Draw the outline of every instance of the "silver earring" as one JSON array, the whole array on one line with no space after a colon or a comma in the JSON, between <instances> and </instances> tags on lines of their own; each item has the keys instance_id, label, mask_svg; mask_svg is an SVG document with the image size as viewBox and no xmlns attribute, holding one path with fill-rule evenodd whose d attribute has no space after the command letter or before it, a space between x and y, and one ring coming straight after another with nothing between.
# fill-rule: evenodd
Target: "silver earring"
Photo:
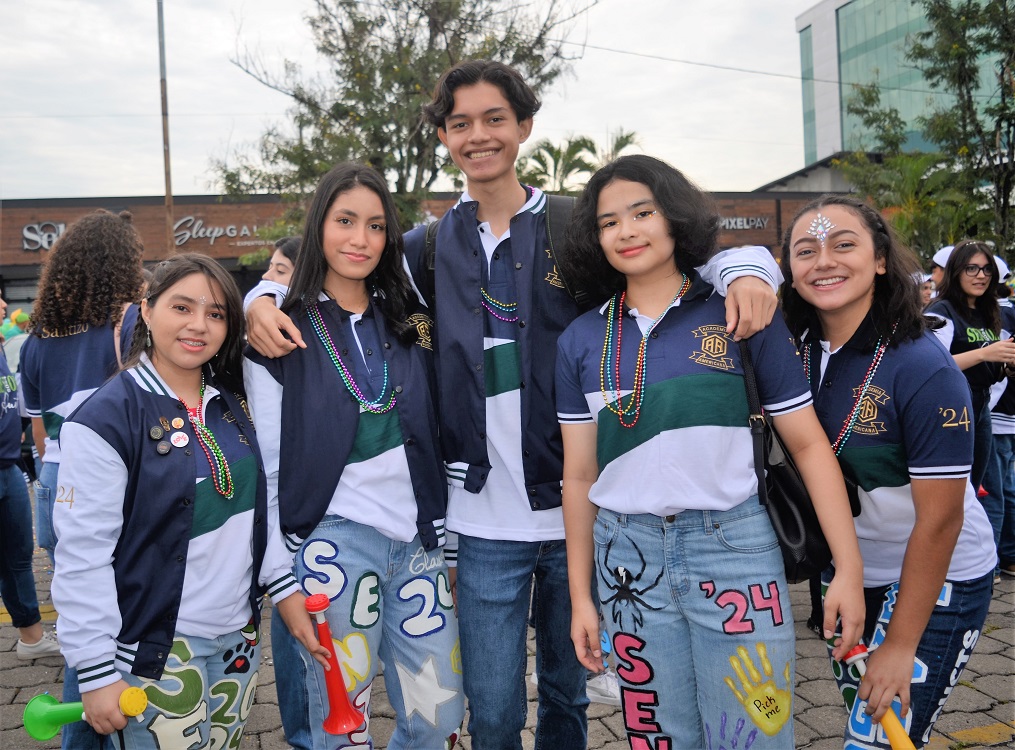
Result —
<instances>
[{"instance_id":1,"label":"silver earring","mask_svg":"<svg viewBox=\"0 0 1015 750\"><path fill-rule=\"evenodd\" d=\"M152 348L152 341L150 328L148 328L146 332L146 348Z\"/></svg>"}]
</instances>

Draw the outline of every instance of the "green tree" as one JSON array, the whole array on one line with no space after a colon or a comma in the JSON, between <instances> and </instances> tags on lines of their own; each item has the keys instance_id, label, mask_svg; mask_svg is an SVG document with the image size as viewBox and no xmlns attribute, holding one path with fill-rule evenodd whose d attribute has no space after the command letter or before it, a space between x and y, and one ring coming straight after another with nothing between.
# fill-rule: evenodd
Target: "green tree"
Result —
<instances>
[{"instance_id":1,"label":"green tree","mask_svg":"<svg viewBox=\"0 0 1015 750\"><path fill-rule=\"evenodd\" d=\"M622 127L615 133L607 133L608 144L605 148L595 144L593 161L596 171L621 156L624 151L633 146L638 145L639 141L637 134L632 131L626 131Z\"/></svg>"},{"instance_id":2,"label":"green tree","mask_svg":"<svg viewBox=\"0 0 1015 750\"><path fill-rule=\"evenodd\" d=\"M419 201L438 177L447 159L434 131L420 122L420 107L427 101L442 70L466 58L495 59L515 66L538 92L570 69L571 59L564 47L578 17L598 0L544 0L535 11L531 5L498 0L391 0L381 3L352 0L318 0L309 20L318 53L328 61L328 73L311 79L295 64L287 61L282 72L271 70L255 53L242 53L234 62L255 79L291 97L291 127L273 127L261 138L256 159L245 154L213 164L221 183L228 192L275 191L304 197L333 162L350 158L366 161L385 174L405 219L415 218Z\"/></svg>"},{"instance_id":3,"label":"green tree","mask_svg":"<svg viewBox=\"0 0 1015 750\"><path fill-rule=\"evenodd\" d=\"M946 106L939 106L918 121L925 137L939 148L939 153L928 160L942 165L941 188L963 195L962 203L955 207L953 201L931 201L943 215L953 210L949 221L944 215L934 218L939 225L949 225L952 236L976 236L997 241L1010 257L1015 245L1015 217L1011 206L1015 185L1015 42L1015 9L1012 0L919 0L928 22L929 30L915 34L906 51L907 59L920 69L928 86L948 94ZM856 88L847 108L873 133L878 151L886 155L883 165L891 173L911 169L917 173L927 164L917 159L909 166L899 152L904 125L896 110L881 107L878 83ZM844 162L854 168L853 177L860 179L874 167L856 154Z\"/></svg>"},{"instance_id":4,"label":"green tree","mask_svg":"<svg viewBox=\"0 0 1015 750\"><path fill-rule=\"evenodd\" d=\"M565 192L576 187L574 183L579 174L589 176L596 169L591 160L594 156L596 147L594 142L586 136L568 136L560 146L547 139L543 139L536 143L532 149L516 166L519 176L522 181L553 192Z\"/></svg>"}]
</instances>

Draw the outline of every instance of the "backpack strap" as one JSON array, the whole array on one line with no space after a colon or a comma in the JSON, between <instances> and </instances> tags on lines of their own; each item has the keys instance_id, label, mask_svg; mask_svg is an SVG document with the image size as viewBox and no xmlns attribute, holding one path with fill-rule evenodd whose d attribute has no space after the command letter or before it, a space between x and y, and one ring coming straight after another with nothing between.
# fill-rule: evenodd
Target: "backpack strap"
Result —
<instances>
[{"instance_id":1,"label":"backpack strap","mask_svg":"<svg viewBox=\"0 0 1015 750\"><path fill-rule=\"evenodd\" d=\"M440 219L431 222L425 227L424 252L424 268L427 289L421 290L432 317L435 313L435 274L436 240L439 225L444 216Z\"/></svg>"},{"instance_id":2,"label":"backpack strap","mask_svg":"<svg viewBox=\"0 0 1015 750\"><path fill-rule=\"evenodd\" d=\"M586 306L588 295L585 291L572 286L563 275L556 257L557 248L563 248L565 243L565 233L576 203L576 198L572 196L547 194L547 207L545 212L546 232L550 253L558 274L567 292L582 309ZM436 238L443 217L425 226L424 255L426 282L428 289L421 290L432 313L435 309L435 288Z\"/></svg>"},{"instance_id":3,"label":"backpack strap","mask_svg":"<svg viewBox=\"0 0 1015 750\"><path fill-rule=\"evenodd\" d=\"M576 198L572 196L547 194L547 208L545 214L546 232L550 253L560 279L569 295L573 298L580 308L586 307L588 295L584 290L575 287L569 283L561 271L561 267L557 259L557 248L563 249L565 245L565 233L576 204Z\"/></svg>"}]
</instances>

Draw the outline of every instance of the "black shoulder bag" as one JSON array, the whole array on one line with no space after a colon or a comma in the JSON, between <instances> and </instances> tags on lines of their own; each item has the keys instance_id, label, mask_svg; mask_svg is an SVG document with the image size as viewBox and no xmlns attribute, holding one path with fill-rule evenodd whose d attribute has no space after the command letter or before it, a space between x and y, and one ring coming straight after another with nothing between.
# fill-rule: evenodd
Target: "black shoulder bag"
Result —
<instances>
[{"instance_id":1,"label":"black shoulder bag","mask_svg":"<svg viewBox=\"0 0 1015 750\"><path fill-rule=\"evenodd\" d=\"M778 433L763 414L750 352L745 339L739 342L750 416L750 425L754 450L754 464L758 479L758 500L766 509L779 542L783 557L787 581L793 583L808 579L824 570L831 563L832 555L821 528L815 509L799 472L780 440Z\"/></svg>"}]
</instances>

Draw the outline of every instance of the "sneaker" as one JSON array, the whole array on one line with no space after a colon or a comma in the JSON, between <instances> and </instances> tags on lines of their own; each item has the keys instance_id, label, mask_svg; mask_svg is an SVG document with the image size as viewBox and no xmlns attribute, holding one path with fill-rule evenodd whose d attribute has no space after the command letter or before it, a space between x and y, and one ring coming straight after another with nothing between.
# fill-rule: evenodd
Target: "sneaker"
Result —
<instances>
[{"instance_id":1,"label":"sneaker","mask_svg":"<svg viewBox=\"0 0 1015 750\"><path fill-rule=\"evenodd\" d=\"M621 706L619 681L615 671L611 668L606 671L588 679L586 683L587 694L590 701L613 706Z\"/></svg>"},{"instance_id":2,"label":"sneaker","mask_svg":"<svg viewBox=\"0 0 1015 750\"><path fill-rule=\"evenodd\" d=\"M55 656L60 656L61 654L59 643L54 635L45 631L42 638L34 644L27 644L20 639L17 641L16 650L18 658L22 660L31 660L44 657Z\"/></svg>"},{"instance_id":3,"label":"sneaker","mask_svg":"<svg viewBox=\"0 0 1015 750\"><path fill-rule=\"evenodd\" d=\"M822 623L818 620L812 617L809 617L806 623L806 628L817 635L820 638L825 639L822 630Z\"/></svg>"},{"instance_id":4,"label":"sneaker","mask_svg":"<svg viewBox=\"0 0 1015 750\"><path fill-rule=\"evenodd\" d=\"M1000 573L1010 576L1015 576L1015 563L1010 563L1006 564L1002 564L1000 567Z\"/></svg>"}]
</instances>

